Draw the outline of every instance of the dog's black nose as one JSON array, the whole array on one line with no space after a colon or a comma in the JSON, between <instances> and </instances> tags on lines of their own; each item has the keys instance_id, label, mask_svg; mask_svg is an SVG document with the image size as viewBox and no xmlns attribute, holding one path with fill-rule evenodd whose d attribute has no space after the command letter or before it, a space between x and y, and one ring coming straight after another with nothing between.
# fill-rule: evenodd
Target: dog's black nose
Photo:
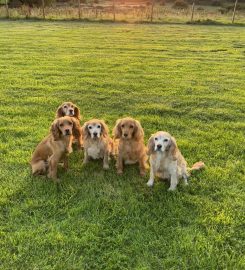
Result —
<instances>
[{"instance_id":1,"label":"dog's black nose","mask_svg":"<svg viewBox=\"0 0 245 270\"><path fill-rule=\"evenodd\" d=\"M69 110L70 114L73 114L73 110L71 109Z\"/></svg>"},{"instance_id":2,"label":"dog's black nose","mask_svg":"<svg viewBox=\"0 0 245 270\"><path fill-rule=\"evenodd\" d=\"M70 130L68 129L65 130L67 136L68 135L70 134Z\"/></svg>"},{"instance_id":3,"label":"dog's black nose","mask_svg":"<svg viewBox=\"0 0 245 270\"><path fill-rule=\"evenodd\" d=\"M129 135L126 133L124 133L124 137L127 137Z\"/></svg>"},{"instance_id":4,"label":"dog's black nose","mask_svg":"<svg viewBox=\"0 0 245 270\"><path fill-rule=\"evenodd\" d=\"M99 134L96 132L94 132L93 135L96 136Z\"/></svg>"},{"instance_id":5,"label":"dog's black nose","mask_svg":"<svg viewBox=\"0 0 245 270\"><path fill-rule=\"evenodd\" d=\"M161 149L162 147L162 145L158 144L157 147L157 149Z\"/></svg>"}]
</instances>

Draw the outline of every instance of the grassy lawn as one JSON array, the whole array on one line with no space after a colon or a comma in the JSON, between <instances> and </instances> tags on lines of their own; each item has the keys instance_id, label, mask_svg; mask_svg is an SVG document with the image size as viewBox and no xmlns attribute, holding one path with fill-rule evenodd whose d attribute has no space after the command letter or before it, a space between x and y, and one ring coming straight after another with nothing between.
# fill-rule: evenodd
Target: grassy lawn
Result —
<instances>
[{"instance_id":1,"label":"grassy lawn","mask_svg":"<svg viewBox=\"0 0 245 270\"><path fill-rule=\"evenodd\" d=\"M158 269L245 269L245 232L244 136L245 126L244 119L245 105L244 83L245 79L244 64L245 28L237 27L170 25L88 24L73 22L50 22L0 21L0 111L1 116L0 135L0 269ZM188 187L180 185L175 193L167 192L168 184L160 181L150 190L146 185L149 176L140 179L137 166L127 166L123 176L116 176L115 161L111 160L111 169L107 172L102 171L102 162L92 162L85 166L82 165L83 152L75 152L70 155L70 170L66 173L60 168L59 173L62 183L62 192L57 193L53 183L45 179L31 177L28 162L36 145L47 134L58 104L68 100L73 101L80 107L84 121L94 117L105 119L111 130L118 117L130 115L140 120L145 130L145 142L156 130L166 130L176 137L179 147L189 164L202 159L206 164L206 170L193 174Z\"/></svg>"}]
</instances>

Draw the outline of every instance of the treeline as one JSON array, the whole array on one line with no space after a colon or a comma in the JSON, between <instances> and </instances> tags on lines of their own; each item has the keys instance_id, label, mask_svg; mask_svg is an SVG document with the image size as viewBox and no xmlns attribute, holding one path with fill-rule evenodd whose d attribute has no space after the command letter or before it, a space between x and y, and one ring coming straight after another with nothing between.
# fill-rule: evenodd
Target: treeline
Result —
<instances>
[{"instance_id":1,"label":"treeline","mask_svg":"<svg viewBox=\"0 0 245 270\"><path fill-rule=\"evenodd\" d=\"M218 4L216 5L220 4L221 5L225 3L223 2L230 3L235 3L235 0L196 0L196 4L209 5L213 5ZM245 3L245 0L238 0L238 3ZM189 0L186 2L193 3L193 0ZM171 1L171 2L175 2L173 1L175 0Z\"/></svg>"},{"instance_id":2,"label":"treeline","mask_svg":"<svg viewBox=\"0 0 245 270\"><path fill-rule=\"evenodd\" d=\"M77 0L8 0L9 6L12 7L17 7L23 5L27 5L31 7L37 6L41 6L43 2L44 3L46 7L52 3L59 2L73 2ZM236 0L195 0L196 5L206 5L217 6L221 6L225 4L234 4ZM146 2L152 2L150 1L158 2L161 4L165 4L169 3L174 5L177 2L181 2L184 4L189 5L187 4L192 4L194 0L146 0ZM87 3L98 2L102 3L106 1L104 0L80 0L81 3ZM245 3L245 0L238 0L238 4ZM136 0L124 0L125 4L128 1L138 1ZM115 2L119 1L121 0L114 0ZM106 0L107 3L111 0ZM110 1L113 2L113 0Z\"/></svg>"},{"instance_id":3,"label":"treeline","mask_svg":"<svg viewBox=\"0 0 245 270\"><path fill-rule=\"evenodd\" d=\"M216 6L221 5L227 3L235 3L235 0L195 0L195 3L201 5L209 5L213 6L218 5ZM186 2L190 4L192 4L194 0L182 0L180 1ZM173 3L177 1L175 0L167 0L164 2L169 3ZM238 0L238 3L245 3L245 0Z\"/></svg>"}]
</instances>

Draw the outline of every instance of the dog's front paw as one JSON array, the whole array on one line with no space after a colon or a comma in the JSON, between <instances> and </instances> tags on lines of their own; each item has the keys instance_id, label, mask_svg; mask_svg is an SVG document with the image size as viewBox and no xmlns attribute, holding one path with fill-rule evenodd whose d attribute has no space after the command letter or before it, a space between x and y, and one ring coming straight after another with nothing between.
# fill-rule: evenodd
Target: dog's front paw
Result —
<instances>
[{"instance_id":1,"label":"dog's front paw","mask_svg":"<svg viewBox=\"0 0 245 270\"><path fill-rule=\"evenodd\" d=\"M171 187L167 190L170 191L175 191L176 189L176 187Z\"/></svg>"},{"instance_id":2,"label":"dog's front paw","mask_svg":"<svg viewBox=\"0 0 245 270\"><path fill-rule=\"evenodd\" d=\"M108 164L104 164L103 167L104 170L108 170L109 169L109 165Z\"/></svg>"},{"instance_id":3,"label":"dog's front paw","mask_svg":"<svg viewBox=\"0 0 245 270\"><path fill-rule=\"evenodd\" d=\"M150 187L152 187L154 183L154 180L150 179L149 180L147 183L147 186Z\"/></svg>"},{"instance_id":4,"label":"dog's front paw","mask_svg":"<svg viewBox=\"0 0 245 270\"><path fill-rule=\"evenodd\" d=\"M71 154L73 151L72 147L68 147L66 150L66 152L67 154Z\"/></svg>"}]
</instances>

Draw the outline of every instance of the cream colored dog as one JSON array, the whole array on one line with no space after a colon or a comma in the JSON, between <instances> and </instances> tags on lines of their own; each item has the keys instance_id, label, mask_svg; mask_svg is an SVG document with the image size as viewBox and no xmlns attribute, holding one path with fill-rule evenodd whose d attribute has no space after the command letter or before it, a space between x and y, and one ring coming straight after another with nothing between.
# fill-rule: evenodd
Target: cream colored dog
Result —
<instances>
[{"instance_id":1,"label":"cream colored dog","mask_svg":"<svg viewBox=\"0 0 245 270\"><path fill-rule=\"evenodd\" d=\"M154 183L154 177L157 176L164 179L170 179L170 186L169 191L175 190L180 179L183 178L186 186L188 184L188 180L189 172L193 170L198 170L204 167L204 163L200 161L200 162L195 163L188 171L187 167L187 163L181 153L177 146L175 138L168 133L163 131L159 131L151 136L148 142L148 153L150 156L150 163L151 167L150 172L150 178L147 184L150 188Z\"/></svg>"},{"instance_id":2,"label":"cream colored dog","mask_svg":"<svg viewBox=\"0 0 245 270\"><path fill-rule=\"evenodd\" d=\"M86 122L82 127L82 132L84 151L84 159L83 164L89 163L88 162L90 158L95 159L103 159L103 167L105 170L109 169L109 157L112 152L113 148L113 142L111 138L109 136L109 131L107 126L103 120L96 119L92 119L92 120Z\"/></svg>"}]
</instances>

